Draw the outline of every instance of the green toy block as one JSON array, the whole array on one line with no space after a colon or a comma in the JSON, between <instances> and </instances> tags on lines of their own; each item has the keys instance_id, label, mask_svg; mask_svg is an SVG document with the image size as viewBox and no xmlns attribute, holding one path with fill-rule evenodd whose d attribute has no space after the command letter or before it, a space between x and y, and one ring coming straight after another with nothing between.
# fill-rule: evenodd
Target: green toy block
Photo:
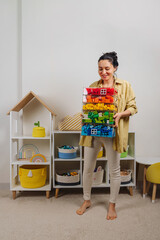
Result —
<instances>
[{"instance_id":1,"label":"green toy block","mask_svg":"<svg viewBox=\"0 0 160 240\"><path fill-rule=\"evenodd\" d=\"M82 123L92 123L92 120L90 119L82 119Z\"/></svg>"}]
</instances>

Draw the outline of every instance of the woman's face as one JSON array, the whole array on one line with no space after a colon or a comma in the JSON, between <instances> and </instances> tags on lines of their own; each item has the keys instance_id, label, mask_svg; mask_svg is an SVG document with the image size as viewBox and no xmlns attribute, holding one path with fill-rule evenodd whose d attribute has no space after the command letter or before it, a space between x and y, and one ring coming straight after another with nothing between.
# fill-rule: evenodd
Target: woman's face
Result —
<instances>
[{"instance_id":1,"label":"woman's face","mask_svg":"<svg viewBox=\"0 0 160 240\"><path fill-rule=\"evenodd\" d=\"M102 80L105 81L112 79L113 79L113 75L117 68L115 68L109 60L100 60L98 64L98 72Z\"/></svg>"}]
</instances>

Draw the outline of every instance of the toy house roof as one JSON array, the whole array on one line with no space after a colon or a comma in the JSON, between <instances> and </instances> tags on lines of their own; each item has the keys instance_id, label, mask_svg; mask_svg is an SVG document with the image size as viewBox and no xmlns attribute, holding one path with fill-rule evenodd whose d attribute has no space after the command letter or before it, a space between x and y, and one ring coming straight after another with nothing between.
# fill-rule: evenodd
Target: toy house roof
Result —
<instances>
[{"instance_id":1,"label":"toy house roof","mask_svg":"<svg viewBox=\"0 0 160 240\"><path fill-rule=\"evenodd\" d=\"M56 114L52 111L54 110L52 110L38 97L34 92L30 91L26 96L25 95L23 99L22 97L22 100L10 110L7 114L8 115L9 115L11 111L15 111L18 112L23 108L34 98L36 98L44 107L48 109L48 111L50 111L52 115L56 116Z\"/></svg>"}]
</instances>

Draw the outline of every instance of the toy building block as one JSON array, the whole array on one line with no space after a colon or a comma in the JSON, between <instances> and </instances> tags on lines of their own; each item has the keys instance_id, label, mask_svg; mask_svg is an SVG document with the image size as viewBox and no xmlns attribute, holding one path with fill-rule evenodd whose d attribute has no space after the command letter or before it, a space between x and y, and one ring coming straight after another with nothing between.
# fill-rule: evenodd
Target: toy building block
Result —
<instances>
[{"instance_id":1,"label":"toy building block","mask_svg":"<svg viewBox=\"0 0 160 240\"><path fill-rule=\"evenodd\" d=\"M113 126L115 122L113 118L117 109L116 105L114 103L114 97L117 93L117 91L113 88L85 88L83 94L83 109L82 130L82 135L87 136L111 137L115 137L115 129Z\"/></svg>"},{"instance_id":2,"label":"toy building block","mask_svg":"<svg viewBox=\"0 0 160 240\"><path fill-rule=\"evenodd\" d=\"M104 96L108 95L112 96L118 93L117 92L114 88L84 88L83 94L86 95L95 95Z\"/></svg>"}]
</instances>

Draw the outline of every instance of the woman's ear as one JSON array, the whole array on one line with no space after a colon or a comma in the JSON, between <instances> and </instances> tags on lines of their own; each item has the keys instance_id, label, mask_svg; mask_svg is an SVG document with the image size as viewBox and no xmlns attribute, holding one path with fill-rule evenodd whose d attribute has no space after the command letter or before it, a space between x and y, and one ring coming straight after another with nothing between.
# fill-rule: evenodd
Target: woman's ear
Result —
<instances>
[{"instance_id":1,"label":"woman's ear","mask_svg":"<svg viewBox=\"0 0 160 240\"><path fill-rule=\"evenodd\" d=\"M117 71L117 67L113 68L115 69L114 73L115 72Z\"/></svg>"}]
</instances>

